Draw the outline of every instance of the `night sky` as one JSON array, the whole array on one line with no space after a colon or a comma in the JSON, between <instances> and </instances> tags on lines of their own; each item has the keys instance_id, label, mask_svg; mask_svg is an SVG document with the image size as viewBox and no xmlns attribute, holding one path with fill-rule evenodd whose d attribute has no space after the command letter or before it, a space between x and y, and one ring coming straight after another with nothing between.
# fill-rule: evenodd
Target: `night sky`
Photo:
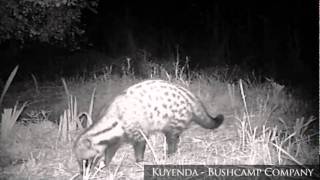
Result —
<instances>
[{"instance_id":1,"label":"night sky","mask_svg":"<svg viewBox=\"0 0 320 180\"><path fill-rule=\"evenodd\" d=\"M225 65L238 65L248 71L254 71L263 76L273 77L280 82L291 84L303 84L307 82L311 84L318 81L318 2L310 0L250 1L224 1L220 0L202 1L191 0L179 1L132 1L128 0L106 1L101 0L96 14L89 10L84 10L82 18L82 24L86 32L84 36L81 50L70 52L64 49L36 44L29 46L14 56L9 56L5 58L6 64L1 68L13 67L15 63L21 64L26 72L32 72L41 76L46 68L46 65L56 60L53 56L67 56L70 60L60 60L68 65L58 67L70 69L70 65L76 69L81 60L74 64L70 57L79 52L87 52L88 49L96 51L110 57L115 58L134 54L138 50L145 50L157 58L168 58L175 54L178 46L181 57L189 56L191 60L191 67L200 69L206 67ZM2 47L2 50L10 52L10 49ZM7 77L7 72L0 75Z\"/></svg>"}]
</instances>

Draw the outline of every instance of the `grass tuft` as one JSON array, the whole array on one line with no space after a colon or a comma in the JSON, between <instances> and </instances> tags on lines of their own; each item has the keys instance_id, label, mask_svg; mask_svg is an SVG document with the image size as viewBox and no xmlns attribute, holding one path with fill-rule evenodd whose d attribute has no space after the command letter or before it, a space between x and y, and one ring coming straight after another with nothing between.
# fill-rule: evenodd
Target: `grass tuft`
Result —
<instances>
[{"instance_id":1,"label":"grass tuft","mask_svg":"<svg viewBox=\"0 0 320 180\"><path fill-rule=\"evenodd\" d=\"M1 120L1 139L5 141L9 140L9 136L12 131L14 125L24 109L26 107L27 103L25 102L19 109L17 104L13 107L15 108L4 109L4 112L2 113Z\"/></svg>"}]
</instances>

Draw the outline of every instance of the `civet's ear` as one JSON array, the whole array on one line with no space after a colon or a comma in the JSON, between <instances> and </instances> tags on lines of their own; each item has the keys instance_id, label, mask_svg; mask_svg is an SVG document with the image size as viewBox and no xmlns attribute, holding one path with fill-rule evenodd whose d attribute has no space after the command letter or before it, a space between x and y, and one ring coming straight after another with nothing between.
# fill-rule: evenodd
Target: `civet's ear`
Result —
<instances>
[{"instance_id":1,"label":"civet's ear","mask_svg":"<svg viewBox=\"0 0 320 180\"><path fill-rule=\"evenodd\" d=\"M79 114L78 117L78 121L79 119L78 127L79 127L79 123L80 124L80 125L82 128L86 128L90 126L92 124L92 120L91 116L87 113L85 112L83 112Z\"/></svg>"}]
</instances>

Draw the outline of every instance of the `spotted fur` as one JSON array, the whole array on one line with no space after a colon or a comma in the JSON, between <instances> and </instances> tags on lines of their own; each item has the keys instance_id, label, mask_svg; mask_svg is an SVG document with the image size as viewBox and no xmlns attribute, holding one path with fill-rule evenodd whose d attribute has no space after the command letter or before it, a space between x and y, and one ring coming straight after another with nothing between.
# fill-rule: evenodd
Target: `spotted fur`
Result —
<instances>
[{"instance_id":1,"label":"spotted fur","mask_svg":"<svg viewBox=\"0 0 320 180\"><path fill-rule=\"evenodd\" d=\"M214 118L211 117L202 103L197 97L184 87L162 80L147 80L134 85L125 90L123 93L117 96L108 108L102 108L99 116L96 121L79 136L75 142L73 150L80 165L82 164L82 160L91 160L97 157L101 157L105 154L105 164L108 165L119 147L124 143L130 143L133 145L136 161L143 161L146 142L141 133L141 130L147 137L155 132L163 132L165 136L168 147L167 154L171 154L176 152L180 134L187 128L189 124L193 121L205 128L210 129L217 128L223 121L223 115L219 115Z\"/></svg>"}]
</instances>

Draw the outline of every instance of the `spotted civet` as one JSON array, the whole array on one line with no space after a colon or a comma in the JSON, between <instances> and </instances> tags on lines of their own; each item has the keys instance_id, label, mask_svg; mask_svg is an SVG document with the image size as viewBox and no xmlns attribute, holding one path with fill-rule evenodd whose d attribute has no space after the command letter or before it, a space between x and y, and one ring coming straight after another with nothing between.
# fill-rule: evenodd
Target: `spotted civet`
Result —
<instances>
[{"instance_id":1,"label":"spotted civet","mask_svg":"<svg viewBox=\"0 0 320 180\"><path fill-rule=\"evenodd\" d=\"M80 165L82 168L82 160L87 161L102 157L105 153L105 164L108 165L119 147L125 142L132 143L134 150L135 157L137 162L143 161L146 143L141 131L147 136L155 132L163 132L166 137L166 141L168 146L167 155L176 152L180 134L187 128L189 124L193 121L205 128L212 129L217 128L223 121L223 115L219 115L214 118L209 115L206 109L200 100L188 90L181 86L161 80L147 80L134 85L125 90L124 92L115 98L108 108L103 108L97 120L79 136L75 142L73 150Z\"/></svg>"}]
</instances>

